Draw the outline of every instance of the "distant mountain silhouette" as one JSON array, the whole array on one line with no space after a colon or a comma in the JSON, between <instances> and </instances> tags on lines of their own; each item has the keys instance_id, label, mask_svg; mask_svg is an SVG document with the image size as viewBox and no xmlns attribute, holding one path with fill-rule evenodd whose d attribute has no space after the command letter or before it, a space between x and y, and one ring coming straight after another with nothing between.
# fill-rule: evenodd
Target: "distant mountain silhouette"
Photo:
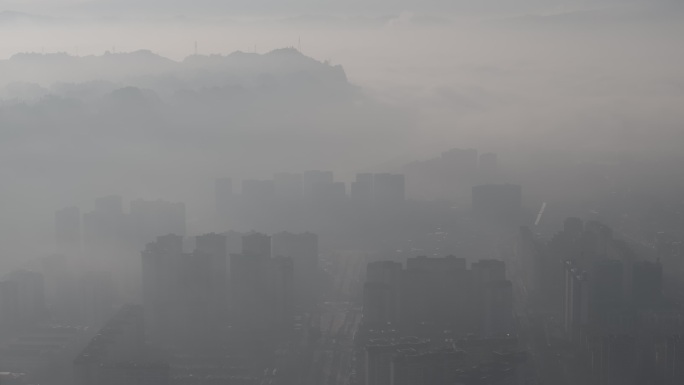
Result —
<instances>
[{"instance_id":1,"label":"distant mountain silhouette","mask_svg":"<svg viewBox=\"0 0 684 385\"><path fill-rule=\"evenodd\" d=\"M125 86L150 88L163 94L176 89L199 89L207 87L241 86L250 87L259 84L258 79L266 73L277 81L290 82L294 79L308 79L324 84L346 85L347 81L346 75L341 66L332 66L304 55L292 48L283 48L264 54L237 52L227 55L196 55L190 56L179 62L161 56L147 50L143 50L127 53L108 53L98 56L73 56L63 53L40 54L36 53L19 53L6 60L0 61L0 85L5 85L11 82L35 83L45 87L57 83L81 83L93 81L115 82Z\"/></svg>"}]
</instances>

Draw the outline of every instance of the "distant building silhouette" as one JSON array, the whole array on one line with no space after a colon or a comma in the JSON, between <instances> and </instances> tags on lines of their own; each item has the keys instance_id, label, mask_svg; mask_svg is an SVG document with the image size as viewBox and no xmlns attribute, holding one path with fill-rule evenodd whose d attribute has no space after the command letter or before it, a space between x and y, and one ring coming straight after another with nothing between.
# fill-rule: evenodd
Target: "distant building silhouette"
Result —
<instances>
[{"instance_id":1,"label":"distant building silhouette","mask_svg":"<svg viewBox=\"0 0 684 385\"><path fill-rule=\"evenodd\" d=\"M506 184L489 184L485 185L479 185L472 188L472 207L475 214L485 218L497 220L515 221L521 219L522 209L522 189L520 185Z\"/></svg>"},{"instance_id":2,"label":"distant building silhouette","mask_svg":"<svg viewBox=\"0 0 684 385\"><path fill-rule=\"evenodd\" d=\"M403 202L405 199L405 178L403 174L395 174L384 173L380 174L375 174L373 180L373 193L376 202Z\"/></svg>"},{"instance_id":3,"label":"distant building silhouette","mask_svg":"<svg viewBox=\"0 0 684 385\"><path fill-rule=\"evenodd\" d=\"M8 281L15 283L16 291L17 308L16 309L19 322L23 325L33 325L44 319L47 315L45 286L43 274L39 272L26 270L19 270L11 272L8 276Z\"/></svg>"},{"instance_id":4,"label":"distant building silhouette","mask_svg":"<svg viewBox=\"0 0 684 385\"><path fill-rule=\"evenodd\" d=\"M303 178L302 174L288 173L277 173L274 175L275 193L278 199L290 201L301 199L303 195Z\"/></svg>"},{"instance_id":5,"label":"distant building silhouette","mask_svg":"<svg viewBox=\"0 0 684 385\"><path fill-rule=\"evenodd\" d=\"M634 263L632 270L632 302L638 307L649 307L656 308L662 305L663 297L663 268L660 262L641 261Z\"/></svg>"},{"instance_id":6,"label":"distant building silhouette","mask_svg":"<svg viewBox=\"0 0 684 385\"><path fill-rule=\"evenodd\" d=\"M95 210L83 214L83 220L84 252L87 262L93 265L97 270L105 267L109 268L114 260L120 259L121 255L126 252L126 247L130 244L131 232L130 221L123 211L122 199L118 196L109 196L95 199Z\"/></svg>"},{"instance_id":7,"label":"distant building silhouette","mask_svg":"<svg viewBox=\"0 0 684 385\"><path fill-rule=\"evenodd\" d=\"M253 233L243 236L243 250L241 254L230 254L230 280L231 310L234 327L238 330L250 332L270 332L289 325L292 319L294 302L294 263L291 257L280 256L275 258L271 258L271 237L264 234Z\"/></svg>"},{"instance_id":8,"label":"distant building silhouette","mask_svg":"<svg viewBox=\"0 0 684 385\"><path fill-rule=\"evenodd\" d=\"M265 259L271 257L271 237L265 234L254 232L252 232L242 236L242 253L246 255L255 256L259 258Z\"/></svg>"},{"instance_id":9,"label":"distant building silhouette","mask_svg":"<svg viewBox=\"0 0 684 385\"><path fill-rule=\"evenodd\" d=\"M211 301L210 310L213 314L210 316L218 322L225 322L228 302L228 260L227 237L221 234L211 233L195 237L195 248L198 253L206 254L210 257L211 271L210 286L211 284Z\"/></svg>"},{"instance_id":10,"label":"distant building silhouette","mask_svg":"<svg viewBox=\"0 0 684 385\"><path fill-rule=\"evenodd\" d=\"M216 303L220 298L225 287L221 285L214 270L214 266L220 258L220 247L214 247L213 239L201 243L206 250L211 250L213 254L198 251L188 254L183 252L182 237L175 235L157 237L157 242L148 244L146 250L142 252L143 302L145 310L145 324L151 341L157 344L183 346L192 346L215 343L216 337L220 335L220 312L216 308Z\"/></svg>"},{"instance_id":11,"label":"distant building silhouette","mask_svg":"<svg viewBox=\"0 0 684 385\"><path fill-rule=\"evenodd\" d=\"M271 237L272 253L273 257L288 257L292 259L293 265L294 295L295 303L299 306L310 307L315 304L319 296L319 268L318 264L319 260L319 250L318 235L311 233L295 234L287 232L276 233Z\"/></svg>"},{"instance_id":12,"label":"distant building silhouette","mask_svg":"<svg viewBox=\"0 0 684 385\"><path fill-rule=\"evenodd\" d=\"M486 260L474 263L468 271L465 259L450 256L442 258L430 258L424 257L408 258L404 270L399 263L387 261L373 262L368 265L363 297L364 327L368 329L386 329L417 330L426 325L438 330L452 330L461 334L474 333L488 338L513 333L513 303L512 286L505 276L505 265L502 261Z\"/></svg>"},{"instance_id":13,"label":"distant building silhouette","mask_svg":"<svg viewBox=\"0 0 684 385\"><path fill-rule=\"evenodd\" d=\"M332 204L342 202L346 199L346 186L344 182L333 182L329 183L320 183L314 184L311 188L311 199L317 203Z\"/></svg>"},{"instance_id":14,"label":"distant building silhouette","mask_svg":"<svg viewBox=\"0 0 684 385\"><path fill-rule=\"evenodd\" d=\"M334 181L334 175L332 171L309 170L303 173L303 192L305 196L311 196L314 194L314 190L318 188L317 186L323 186L332 184Z\"/></svg>"},{"instance_id":15,"label":"distant building silhouette","mask_svg":"<svg viewBox=\"0 0 684 385\"><path fill-rule=\"evenodd\" d=\"M471 188L478 183L490 183L494 181L478 179L478 152L474 149L460 149L456 148L444 152L438 157L421 161L415 161L404 166L403 171L406 176L406 185L407 195L414 199L433 200L464 204L471 198ZM487 157L484 157L485 163L487 163Z\"/></svg>"},{"instance_id":16,"label":"distant building silhouette","mask_svg":"<svg viewBox=\"0 0 684 385\"><path fill-rule=\"evenodd\" d=\"M366 278L363 290L363 300L364 322L371 327L387 327L388 325L397 323L400 309L400 299L399 294L402 270L401 263L389 261L380 261L367 264Z\"/></svg>"},{"instance_id":17,"label":"distant building silhouette","mask_svg":"<svg viewBox=\"0 0 684 385\"><path fill-rule=\"evenodd\" d=\"M373 199L373 182L374 176L370 173L359 173L361 174L356 174L356 178L354 182L351 183L350 195L352 202L371 202Z\"/></svg>"},{"instance_id":18,"label":"distant building silhouette","mask_svg":"<svg viewBox=\"0 0 684 385\"><path fill-rule=\"evenodd\" d=\"M265 202L272 201L275 197L276 194L274 180L242 180L242 196L243 198L253 202Z\"/></svg>"}]
</instances>

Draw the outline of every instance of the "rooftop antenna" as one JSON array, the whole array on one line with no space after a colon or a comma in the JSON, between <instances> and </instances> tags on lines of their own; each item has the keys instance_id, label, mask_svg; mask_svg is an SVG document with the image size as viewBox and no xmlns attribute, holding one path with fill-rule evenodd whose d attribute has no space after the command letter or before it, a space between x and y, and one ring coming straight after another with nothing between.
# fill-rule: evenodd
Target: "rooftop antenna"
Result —
<instances>
[{"instance_id":1,"label":"rooftop antenna","mask_svg":"<svg viewBox=\"0 0 684 385\"><path fill-rule=\"evenodd\" d=\"M299 36L298 41L298 50L301 54L302 51L301 46L301 36Z\"/></svg>"}]
</instances>

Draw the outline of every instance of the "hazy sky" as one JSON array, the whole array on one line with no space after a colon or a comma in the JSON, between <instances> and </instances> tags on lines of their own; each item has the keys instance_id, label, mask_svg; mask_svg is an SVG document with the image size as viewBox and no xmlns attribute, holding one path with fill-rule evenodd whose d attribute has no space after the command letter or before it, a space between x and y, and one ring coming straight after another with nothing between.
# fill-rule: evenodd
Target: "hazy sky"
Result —
<instances>
[{"instance_id":1,"label":"hazy sky","mask_svg":"<svg viewBox=\"0 0 684 385\"><path fill-rule=\"evenodd\" d=\"M405 104L425 118L423 129L433 134L418 136L429 147L418 151L427 154L453 134L453 140L490 138L490 133L515 137L520 133L561 132L560 143L568 132L580 131L596 122L609 131L619 126L630 132L653 116L658 116L656 125L670 125L679 110L673 107L681 101L682 61L681 41L684 7L677 1L500 1L315 1L311 0L277 1L163 1L159 0L133 1L1 1L2 8L22 10L45 16L59 15L47 20L7 14L0 21L0 32L16 37L0 44L0 58L6 58L17 52L66 52L73 55L100 55L108 50L123 52L147 49L178 61L191 54L197 41L199 54L264 51L301 44L304 54L344 66L349 80L386 101ZM250 16L239 16L231 10L247 10ZM343 5L354 12L338 12ZM482 11L475 17L465 10ZM186 19L168 16L190 14ZM434 12L438 7L449 11ZM142 7L148 12L137 12Z\"/></svg>"},{"instance_id":2,"label":"hazy sky","mask_svg":"<svg viewBox=\"0 0 684 385\"><path fill-rule=\"evenodd\" d=\"M362 157L354 154L327 159L329 167L346 176L364 166L372 168L428 157L452 147L476 147L484 151L537 146L552 150L680 151L684 116L684 53L680 47L684 29L684 9L678 1L415 1L217 1L77 1L0 1L0 34L13 37L0 43L0 59L6 59L18 52L66 52L72 55L101 55L106 51L129 52L146 48L176 61L192 54L197 41L199 54L264 51L301 44L304 55L344 66L349 81L374 100L387 104L388 121L403 122L391 145ZM28 189L35 200L44 204L40 213L48 224L54 208L71 202L41 195L50 181L28 177L17 181L13 193L20 197ZM192 196L167 187L175 184L171 171L166 180L138 188L150 195L169 193L165 198L179 200ZM39 155L46 144L26 137L27 148ZM358 143L391 128L378 125L375 130L370 126ZM263 170L277 167L281 158L274 156L260 165ZM217 154L204 154L197 149L190 152L207 164ZM321 143L335 144L335 137L325 137ZM13 214L21 216L22 207L12 207ZM69 197L70 188L63 188L61 197ZM148 154L144 148L135 148L138 155ZM24 15L4 11L28 12Z\"/></svg>"},{"instance_id":3,"label":"hazy sky","mask_svg":"<svg viewBox=\"0 0 684 385\"><path fill-rule=\"evenodd\" d=\"M677 3L670 0L658 0L646 2L642 0L519 0L515 1L497 0L369 0L290 0L286 1L270 0L93 0L2 0L0 4L2 8L20 11L41 11L48 14L57 11L88 11L96 14L136 12L142 11L157 15L163 15L177 13L214 15L218 12L233 13L267 14L313 12L350 12L360 14L409 11L431 11L461 13L509 14L517 14L529 12L574 11L588 8L593 9L616 5L623 6L632 4Z\"/></svg>"}]
</instances>

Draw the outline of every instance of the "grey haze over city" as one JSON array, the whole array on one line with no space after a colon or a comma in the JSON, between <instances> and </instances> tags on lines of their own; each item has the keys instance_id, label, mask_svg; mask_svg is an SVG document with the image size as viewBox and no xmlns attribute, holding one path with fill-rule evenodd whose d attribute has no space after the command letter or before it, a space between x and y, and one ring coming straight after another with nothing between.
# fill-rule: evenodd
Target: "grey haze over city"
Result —
<instances>
[{"instance_id":1,"label":"grey haze over city","mask_svg":"<svg viewBox=\"0 0 684 385\"><path fill-rule=\"evenodd\" d=\"M278 385L681 384L684 377L684 171L684 2L672 0L451 0L194 0L0 0L0 375L0 384L267 384Z\"/></svg>"}]
</instances>

